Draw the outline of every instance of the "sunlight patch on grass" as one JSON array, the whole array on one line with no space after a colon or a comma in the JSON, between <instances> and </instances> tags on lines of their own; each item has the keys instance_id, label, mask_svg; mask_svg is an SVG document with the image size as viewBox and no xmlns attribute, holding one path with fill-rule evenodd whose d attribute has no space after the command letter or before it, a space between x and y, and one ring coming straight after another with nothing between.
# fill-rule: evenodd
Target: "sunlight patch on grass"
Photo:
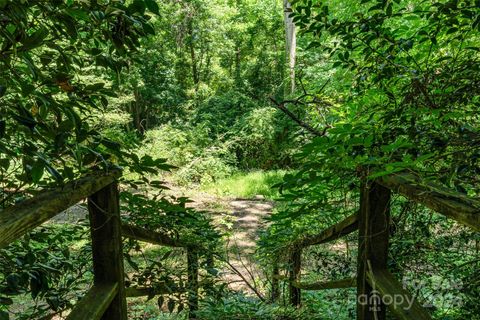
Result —
<instances>
[{"instance_id":1,"label":"sunlight patch on grass","mask_svg":"<svg viewBox=\"0 0 480 320\"><path fill-rule=\"evenodd\" d=\"M276 171L254 171L245 173L245 172L235 174L230 177L211 183L202 186L203 191L221 196L230 196L242 198L251 198L257 195L261 195L268 199L272 199L278 196L278 188L272 188L272 186L281 182L283 177L288 172L284 170L278 170Z\"/></svg>"}]
</instances>

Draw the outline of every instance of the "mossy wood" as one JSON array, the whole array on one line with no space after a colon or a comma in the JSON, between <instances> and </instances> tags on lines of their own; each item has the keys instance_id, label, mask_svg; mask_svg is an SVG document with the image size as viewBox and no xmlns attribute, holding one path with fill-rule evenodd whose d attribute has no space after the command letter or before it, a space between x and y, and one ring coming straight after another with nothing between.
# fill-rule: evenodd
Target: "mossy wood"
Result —
<instances>
[{"instance_id":1,"label":"mossy wood","mask_svg":"<svg viewBox=\"0 0 480 320\"><path fill-rule=\"evenodd\" d=\"M122 224L122 232L123 236L133 239L149 243L163 246L174 247L187 247L190 245L178 239L175 239L166 234L159 232L151 231L147 229L140 227L127 224Z\"/></svg>"},{"instance_id":2,"label":"mossy wood","mask_svg":"<svg viewBox=\"0 0 480 320\"><path fill-rule=\"evenodd\" d=\"M109 173L90 175L68 183L61 187L46 191L41 192L33 197L13 206L0 211L0 248L2 248L48 220L82 200L115 181L121 174L120 170L116 170Z\"/></svg>"},{"instance_id":3,"label":"mossy wood","mask_svg":"<svg viewBox=\"0 0 480 320\"><path fill-rule=\"evenodd\" d=\"M413 174L407 173L398 173L379 178L376 182L404 196L454 220L477 231L480 231L480 200L452 190L432 182L427 181Z\"/></svg>"},{"instance_id":4,"label":"mossy wood","mask_svg":"<svg viewBox=\"0 0 480 320\"><path fill-rule=\"evenodd\" d=\"M199 285L198 280L199 266L198 253L195 249L189 248L187 251L187 260L188 282L188 298L189 312L188 319L197 319L195 314L198 309L198 303Z\"/></svg>"},{"instance_id":5,"label":"mossy wood","mask_svg":"<svg viewBox=\"0 0 480 320\"><path fill-rule=\"evenodd\" d=\"M388 301L394 300L387 305L393 315L395 315L397 319L406 320L430 320L431 318L427 311L419 304L417 300L413 298L411 294L402 287L402 284L397 281L392 274L385 269L375 269L368 273L368 283L383 297L389 297ZM387 299L383 300L387 302Z\"/></svg>"},{"instance_id":6,"label":"mossy wood","mask_svg":"<svg viewBox=\"0 0 480 320\"><path fill-rule=\"evenodd\" d=\"M104 313L110 305L112 301L115 297L118 291L118 283L111 283L109 284L102 284L94 285L83 298L79 303L77 303L71 312L67 317L67 320L96 320L101 319Z\"/></svg>"},{"instance_id":7,"label":"mossy wood","mask_svg":"<svg viewBox=\"0 0 480 320\"><path fill-rule=\"evenodd\" d=\"M98 285L118 283L118 288L117 293L102 317L103 320L127 320L127 311L124 280L123 250L121 230L121 223L119 201L119 193L117 183L112 183L92 195L88 199L88 204L92 245L93 268L94 274L94 284Z\"/></svg>"},{"instance_id":8,"label":"mossy wood","mask_svg":"<svg viewBox=\"0 0 480 320\"><path fill-rule=\"evenodd\" d=\"M363 183L361 188L360 201L359 226L357 269L357 320L386 320L386 308L381 302L376 303L370 299L373 289L367 281L367 274L371 266L386 269L387 265L388 251L390 204L391 193L389 189L376 183Z\"/></svg>"},{"instance_id":9,"label":"mossy wood","mask_svg":"<svg viewBox=\"0 0 480 320\"><path fill-rule=\"evenodd\" d=\"M301 247L305 247L325 243L336 240L357 230L358 228L358 214L353 214L342 221L324 230L318 234L313 236L309 236L296 241L294 245Z\"/></svg>"},{"instance_id":10,"label":"mossy wood","mask_svg":"<svg viewBox=\"0 0 480 320\"><path fill-rule=\"evenodd\" d=\"M299 307L301 304L301 289L297 288L293 284L300 281L301 270L301 266L302 248L300 247L293 247L290 257L289 264L289 285L290 303L292 306Z\"/></svg>"},{"instance_id":11,"label":"mossy wood","mask_svg":"<svg viewBox=\"0 0 480 320\"><path fill-rule=\"evenodd\" d=\"M310 283L300 282L293 282L293 286L299 289L304 290L323 290L330 289L351 288L356 287L356 278L348 278L346 279L338 280L326 282L314 282Z\"/></svg>"}]
</instances>

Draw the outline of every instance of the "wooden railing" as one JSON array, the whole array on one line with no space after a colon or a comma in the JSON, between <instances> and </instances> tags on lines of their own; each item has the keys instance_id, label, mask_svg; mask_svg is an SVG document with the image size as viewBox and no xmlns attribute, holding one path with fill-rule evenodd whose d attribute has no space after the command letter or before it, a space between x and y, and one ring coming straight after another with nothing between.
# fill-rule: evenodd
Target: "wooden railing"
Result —
<instances>
[{"instance_id":1,"label":"wooden railing","mask_svg":"<svg viewBox=\"0 0 480 320\"><path fill-rule=\"evenodd\" d=\"M400 173L380 178L373 182L364 183L361 189L359 212L315 235L299 239L291 245L288 279L291 305L299 306L301 302L301 290L320 290L353 287L357 287L357 297L368 297L362 301L357 298L357 320L385 319L387 306L398 319L430 319L428 312L416 301L408 308L401 304L383 305L382 297L400 295L411 301L411 296L387 269L391 191L396 192L477 231L480 231L480 201L432 183L427 183L412 174ZM0 248L4 247L81 200L87 198L91 233L94 282L92 287L81 301L76 305L68 316L70 320L89 319L127 320L126 298L171 293L171 289L162 284L149 288L125 288L122 243L122 236L163 246L187 248L188 288L176 288L177 292L188 292L189 318L193 319L198 308L198 251L202 247L179 239L174 239L165 234L121 223L117 180L121 175L121 171L111 171L110 173L84 177L54 190L44 192L0 212ZM358 243L357 278L342 279L328 282L306 283L300 281L302 248L335 240L359 230ZM274 266L273 297L278 296L278 266ZM379 294L381 299L369 299L374 294Z\"/></svg>"},{"instance_id":2,"label":"wooden railing","mask_svg":"<svg viewBox=\"0 0 480 320\"><path fill-rule=\"evenodd\" d=\"M159 245L173 247L182 247L187 249L187 257L188 283L187 288L175 288L176 292L188 291L189 319L195 319L195 312L198 308L198 246L177 239L173 239L167 235L130 225L122 225L120 216L119 195L117 180L122 174L119 170L109 172L85 177L66 184L60 188L43 192L31 198L0 212L0 248L4 247L83 199L88 198L88 206L92 246L92 252L94 279L93 285L83 299L76 304L68 316L68 320L93 320L97 319L114 320L127 320L127 307L126 298L171 293L172 289L160 284L154 288L125 288L124 275L122 236Z\"/></svg>"},{"instance_id":3,"label":"wooden railing","mask_svg":"<svg viewBox=\"0 0 480 320\"><path fill-rule=\"evenodd\" d=\"M293 306L299 306L301 302L301 290L319 290L357 287L357 320L386 320L386 308L398 319L409 319L414 320L431 319L429 313L406 291L395 277L388 271L387 264L389 241L390 205L391 193L396 192L415 202L422 204L431 209L477 231L480 231L480 201L455 191L450 190L436 184L424 181L415 175L407 173L398 173L380 178L372 182L366 182L362 185L360 195L360 208L359 212L328 228L316 235L302 238L295 241L290 245L288 267L288 278L290 302ZM302 248L329 242L351 233L358 230L358 244L357 273L356 278L342 279L328 282L306 283L300 281ZM274 266L272 293L273 297L278 296L278 279L283 279L279 275L279 268ZM390 297L401 296L400 303L383 304L386 296ZM412 305L407 307L407 301L413 301Z\"/></svg>"}]
</instances>

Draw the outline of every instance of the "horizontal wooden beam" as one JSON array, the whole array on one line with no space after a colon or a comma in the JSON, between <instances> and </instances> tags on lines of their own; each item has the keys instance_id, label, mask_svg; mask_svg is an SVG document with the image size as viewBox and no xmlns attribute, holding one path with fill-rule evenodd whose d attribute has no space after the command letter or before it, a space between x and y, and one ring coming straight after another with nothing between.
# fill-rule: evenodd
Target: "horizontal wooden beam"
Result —
<instances>
[{"instance_id":1,"label":"horizontal wooden beam","mask_svg":"<svg viewBox=\"0 0 480 320\"><path fill-rule=\"evenodd\" d=\"M91 195L115 181L121 174L121 170L115 170L108 173L101 173L94 175L90 175L68 183L61 187L42 192L31 198L0 211L0 248L7 246L7 245L38 226L87 197Z\"/></svg>"},{"instance_id":2,"label":"horizontal wooden beam","mask_svg":"<svg viewBox=\"0 0 480 320\"><path fill-rule=\"evenodd\" d=\"M67 320L96 320L101 318L106 310L107 309L117 293L118 289L118 283L114 283L112 284L102 284L94 285L85 296L81 301L76 304L71 312L67 317Z\"/></svg>"},{"instance_id":3,"label":"horizontal wooden beam","mask_svg":"<svg viewBox=\"0 0 480 320\"><path fill-rule=\"evenodd\" d=\"M187 247L192 246L187 243L180 240L174 239L168 235L163 233L153 231L140 227L132 225L126 224L122 224L122 235L129 238L149 243L163 246L174 247Z\"/></svg>"},{"instance_id":4,"label":"horizontal wooden beam","mask_svg":"<svg viewBox=\"0 0 480 320\"><path fill-rule=\"evenodd\" d=\"M313 245L316 245L333 241L341 237L351 233L358 229L358 214L353 214L342 221L324 230L317 235L309 236L300 239L295 242L293 246L305 247Z\"/></svg>"},{"instance_id":5,"label":"horizontal wooden beam","mask_svg":"<svg viewBox=\"0 0 480 320\"><path fill-rule=\"evenodd\" d=\"M154 287L130 287L125 289L126 291L126 295L128 298L133 297L139 297L148 296L152 297L158 295L168 294L175 293L186 292L186 288L179 287L171 288L166 285L163 282L162 284L158 284Z\"/></svg>"},{"instance_id":6,"label":"horizontal wooden beam","mask_svg":"<svg viewBox=\"0 0 480 320\"><path fill-rule=\"evenodd\" d=\"M393 315L395 315L397 319L406 320L430 320L431 318L428 313L409 292L404 289L403 287L394 277L389 271L382 269L374 270L367 273L367 279L374 291L378 292L383 303L389 308ZM372 296L367 298L372 299Z\"/></svg>"},{"instance_id":7,"label":"horizontal wooden beam","mask_svg":"<svg viewBox=\"0 0 480 320\"><path fill-rule=\"evenodd\" d=\"M407 173L398 173L382 177L377 180L378 183L416 202L420 203L433 210L450 218L455 220L464 225L472 228L477 231L480 231L480 200L475 198L469 197L463 194L434 183L425 181L413 174Z\"/></svg>"},{"instance_id":8,"label":"horizontal wooden beam","mask_svg":"<svg viewBox=\"0 0 480 320\"><path fill-rule=\"evenodd\" d=\"M293 283L293 286L299 289L306 290L319 290L334 289L347 288L351 288L356 286L356 278L348 278L346 279L338 280L327 282L316 282L312 283L296 282Z\"/></svg>"}]
</instances>

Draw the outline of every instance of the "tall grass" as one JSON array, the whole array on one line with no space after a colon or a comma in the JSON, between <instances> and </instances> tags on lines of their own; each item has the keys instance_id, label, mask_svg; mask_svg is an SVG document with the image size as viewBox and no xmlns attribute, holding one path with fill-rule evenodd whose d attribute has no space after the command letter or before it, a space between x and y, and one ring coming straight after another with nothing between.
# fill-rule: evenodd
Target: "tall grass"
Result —
<instances>
[{"instance_id":1,"label":"tall grass","mask_svg":"<svg viewBox=\"0 0 480 320\"><path fill-rule=\"evenodd\" d=\"M246 172L237 173L227 178L221 179L214 182L202 185L202 190L206 192L215 194L221 196L230 196L242 198L251 198L258 195L261 195L268 199L272 199L279 195L277 188L272 188L272 186L281 182L283 177L288 172L284 170L278 170L276 171L255 171L244 173Z\"/></svg>"}]
</instances>

